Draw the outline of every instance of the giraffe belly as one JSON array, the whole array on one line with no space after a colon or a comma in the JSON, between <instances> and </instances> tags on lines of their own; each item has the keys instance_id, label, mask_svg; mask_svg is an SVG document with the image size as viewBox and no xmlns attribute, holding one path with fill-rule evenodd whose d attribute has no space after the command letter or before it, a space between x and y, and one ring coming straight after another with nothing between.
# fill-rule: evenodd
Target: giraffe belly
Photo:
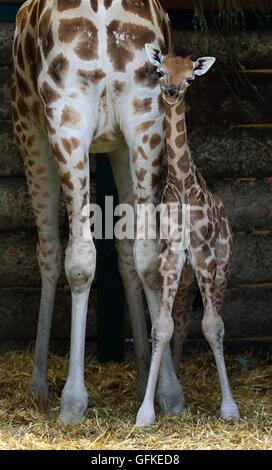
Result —
<instances>
[{"instance_id":1,"label":"giraffe belly","mask_svg":"<svg viewBox=\"0 0 272 470\"><path fill-rule=\"evenodd\" d=\"M111 133L104 133L99 136L95 137L91 145L90 149L90 153L109 153L118 150L127 146L124 138L122 134L115 135Z\"/></svg>"}]
</instances>

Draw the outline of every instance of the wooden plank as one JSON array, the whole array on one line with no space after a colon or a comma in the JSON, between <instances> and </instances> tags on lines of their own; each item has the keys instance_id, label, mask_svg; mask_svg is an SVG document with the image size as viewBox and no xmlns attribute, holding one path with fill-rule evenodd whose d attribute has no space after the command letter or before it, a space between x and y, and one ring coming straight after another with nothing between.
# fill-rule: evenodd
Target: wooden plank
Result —
<instances>
[{"instance_id":1,"label":"wooden plank","mask_svg":"<svg viewBox=\"0 0 272 470\"><path fill-rule=\"evenodd\" d=\"M13 177L3 178L0 178L0 231L32 231L36 229L30 200L27 189L26 181L24 177ZM59 225L62 229L67 227L66 205L62 194L60 201L60 212ZM96 203L96 196L95 177L91 173L90 195L92 203Z\"/></svg>"},{"instance_id":2,"label":"wooden plank","mask_svg":"<svg viewBox=\"0 0 272 470\"><path fill-rule=\"evenodd\" d=\"M0 331L0 341L5 340L34 340L36 336L36 329L38 320L38 316L40 297L40 288L23 288L0 288L0 322L1 326ZM53 318L51 339L59 341L70 338L71 310L71 302L70 289L66 288L57 290L54 314ZM87 339L97 339L96 322L96 291L92 289L89 301L87 324Z\"/></svg>"},{"instance_id":3,"label":"wooden plank","mask_svg":"<svg viewBox=\"0 0 272 470\"><path fill-rule=\"evenodd\" d=\"M226 334L226 341L236 339L243 340L252 337L257 341L267 336L271 329L271 317L272 289L263 289L231 288L227 290L223 312ZM18 288L0 288L0 342L7 341L34 341L36 336L36 327L38 319L40 288ZM58 346L70 338L70 290L66 288L57 291L51 339L57 342ZM87 324L87 341L97 341L96 301L97 297L96 289L92 289L89 302ZM201 319L197 312L192 312L191 302L189 306L190 318L190 329L189 340L202 340ZM125 338L131 338L131 330L127 311L125 311ZM112 311L113 318L116 312Z\"/></svg>"},{"instance_id":4,"label":"wooden plank","mask_svg":"<svg viewBox=\"0 0 272 470\"><path fill-rule=\"evenodd\" d=\"M270 124L272 117L271 113L272 105L272 81L270 75L266 74L250 74L250 77L245 75L240 81L241 74L233 74L229 73L224 76L215 69L205 76L193 83L190 89L186 100L188 112L187 113L187 120L190 125L206 125L210 126L252 124ZM213 98L211 106L211 97L210 90L212 91Z\"/></svg>"},{"instance_id":5,"label":"wooden plank","mask_svg":"<svg viewBox=\"0 0 272 470\"><path fill-rule=\"evenodd\" d=\"M36 236L28 233L6 233L1 235L0 252L0 287L36 287L40 285L40 277L35 252ZM272 230L269 235L237 233L234 238L234 252L232 260L232 271L230 279L230 286L245 284L272 283L271 261L272 257ZM116 338L112 338L112 332L120 326L113 325L111 330L105 323L105 318L113 323L112 312L121 317L123 309L122 288L116 265L116 255L112 248L112 241L105 240L105 249L102 242L98 243L97 258L97 272L98 276L95 280L98 286L100 309L105 313L105 317L99 316L99 322L102 336L107 335L108 340L113 342L122 335L116 332ZM66 285L67 281L63 270L59 285ZM62 233L63 247L63 255L64 255L67 239Z\"/></svg>"},{"instance_id":6,"label":"wooden plank","mask_svg":"<svg viewBox=\"0 0 272 470\"><path fill-rule=\"evenodd\" d=\"M208 187L222 198L232 225L235 231L245 231L268 230L272 228L272 181L268 180L232 179L228 180L208 179ZM28 231L32 232L36 229L24 178L0 178L0 232L24 231ZM60 225L61 229L67 228L66 207L62 197L60 208ZM91 178L91 201L96 202L95 177ZM164 186L164 179L166 172L166 164L162 175L160 193L162 193ZM102 181L104 182L104 173Z\"/></svg>"},{"instance_id":7,"label":"wooden plank","mask_svg":"<svg viewBox=\"0 0 272 470\"><path fill-rule=\"evenodd\" d=\"M189 140L193 158L205 178L247 177L251 176L256 177L263 177L272 175L272 134L270 128L264 127L237 128L224 126L220 127L211 127L191 125L189 128Z\"/></svg>"},{"instance_id":8,"label":"wooden plank","mask_svg":"<svg viewBox=\"0 0 272 470\"><path fill-rule=\"evenodd\" d=\"M253 231L259 229L272 229L272 182L264 180L234 180L224 181L214 180L208 182L209 188L214 192L219 195L224 203L231 225L235 231Z\"/></svg>"},{"instance_id":9,"label":"wooden plank","mask_svg":"<svg viewBox=\"0 0 272 470\"><path fill-rule=\"evenodd\" d=\"M272 160L271 156L272 140L272 135L270 127L252 126L243 129L224 126L218 127L195 126L189 126L189 132L190 144L194 160L205 177L209 178L216 177L222 178L227 177L255 176L260 177L272 175ZM8 122L0 121L0 146L1 150L0 167L0 176L24 176L24 168L13 134L12 124ZM94 159L92 159L91 167L94 168Z\"/></svg>"},{"instance_id":10,"label":"wooden plank","mask_svg":"<svg viewBox=\"0 0 272 470\"><path fill-rule=\"evenodd\" d=\"M232 261L232 266L229 285L234 286L238 284L247 284L270 283L272 279L271 261L272 257L272 235L260 236L253 234L236 234L234 238L234 247Z\"/></svg>"},{"instance_id":11,"label":"wooden plank","mask_svg":"<svg viewBox=\"0 0 272 470\"><path fill-rule=\"evenodd\" d=\"M177 48L185 48L192 51L195 58L207 55L215 56L217 61L224 64L230 68L237 69L238 64L246 68L262 68L271 67L271 50L270 46L272 39L272 31L234 31L228 32L216 31L210 30L206 36L203 32L195 31L174 31L175 44Z\"/></svg>"},{"instance_id":12,"label":"wooden plank","mask_svg":"<svg viewBox=\"0 0 272 470\"><path fill-rule=\"evenodd\" d=\"M24 166L16 142L13 131L13 127L10 121L0 121L0 146L1 150L0 167L0 176L19 176L24 175Z\"/></svg>"}]
</instances>

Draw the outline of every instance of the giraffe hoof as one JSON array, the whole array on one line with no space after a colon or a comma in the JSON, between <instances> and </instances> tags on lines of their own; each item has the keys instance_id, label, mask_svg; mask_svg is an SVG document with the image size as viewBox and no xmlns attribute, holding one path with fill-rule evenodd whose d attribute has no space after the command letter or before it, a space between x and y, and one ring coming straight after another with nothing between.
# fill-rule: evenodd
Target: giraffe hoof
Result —
<instances>
[{"instance_id":1,"label":"giraffe hoof","mask_svg":"<svg viewBox=\"0 0 272 470\"><path fill-rule=\"evenodd\" d=\"M64 388L62 395L61 402L61 412L59 417L59 421L66 425L71 425L78 424L84 416L88 406L88 395L85 386L80 392L73 390L69 390L69 388Z\"/></svg>"},{"instance_id":2,"label":"giraffe hoof","mask_svg":"<svg viewBox=\"0 0 272 470\"><path fill-rule=\"evenodd\" d=\"M165 392L158 390L158 395L160 407L164 415L177 415L184 411L185 407L185 401L184 396L183 389L180 383L177 383L173 388L168 390Z\"/></svg>"},{"instance_id":3,"label":"giraffe hoof","mask_svg":"<svg viewBox=\"0 0 272 470\"><path fill-rule=\"evenodd\" d=\"M230 421L232 420L237 421L241 418L240 417L239 409L235 401L233 400L234 401L223 402L221 408L221 417L223 420Z\"/></svg>"},{"instance_id":4,"label":"giraffe hoof","mask_svg":"<svg viewBox=\"0 0 272 470\"><path fill-rule=\"evenodd\" d=\"M150 426L155 424L155 413L154 408L148 408L142 405L138 412L136 422L136 427L140 428L143 427Z\"/></svg>"},{"instance_id":5,"label":"giraffe hoof","mask_svg":"<svg viewBox=\"0 0 272 470\"><path fill-rule=\"evenodd\" d=\"M49 389L48 384L47 382L40 379L34 379L32 378L29 382L27 386L27 394L28 398L36 404L37 404L40 409L46 409L48 405L49 393Z\"/></svg>"}]
</instances>

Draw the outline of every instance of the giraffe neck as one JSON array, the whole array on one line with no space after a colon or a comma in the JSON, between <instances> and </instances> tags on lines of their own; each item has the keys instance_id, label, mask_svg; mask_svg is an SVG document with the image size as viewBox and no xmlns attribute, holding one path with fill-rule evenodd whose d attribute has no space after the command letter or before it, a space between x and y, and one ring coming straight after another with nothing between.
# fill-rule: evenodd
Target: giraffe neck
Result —
<instances>
[{"instance_id":1,"label":"giraffe neck","mask_svg":"<svg viewBox=\"0 0 272 470\"><path fill-rule=\"evenodd\" d=\"M173 106L166 104L166 137L168 160L168 182L174 183L180 191L184 191L186 187L184 183L187 178L193 173L193 164L188 143L185 116L185 102L183 101Z\"/></svg>"}]
</instances>

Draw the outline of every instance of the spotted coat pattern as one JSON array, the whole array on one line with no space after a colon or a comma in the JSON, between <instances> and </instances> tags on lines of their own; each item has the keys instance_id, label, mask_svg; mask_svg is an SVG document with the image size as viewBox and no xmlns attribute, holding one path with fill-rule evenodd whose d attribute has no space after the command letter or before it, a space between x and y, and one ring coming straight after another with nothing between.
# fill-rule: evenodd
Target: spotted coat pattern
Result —
<instances>
[{"instance_id":1,"label":"spotted coat pattern","mask_svg":"<svg viewBox=\"0 0 272 470\"><path fill-rule=\"evenodd\" d=\"M65 260L65 269L72 293L71 361L68 378L62 396L60 418L69 423L78 422L87 407L87 393L83 382L84 340L88 297L95 270L96 253L90 229L88 208L90 191L89 170L89 152L110 154L121 202L138 203L155 202L160 166L165 149L164 136L164 116L159 84L146 58L145 43L151 42L167 51L172 48L172 34L168 17L157 0L26 0L17 14L13 50L12 109L15 134L23 156L28 186L38 231L37 255L42 279L42 291L34 367L29 389L43 402L48 398L47 371L47 350L55 292L60 270L61 252L58 229L58 206L60 186L64 192L69 220L70 234ZM155 241L149 243L118 244L120 267L129 302L140 378L140 388L143 393L147 375L149 352L141 295L141 284L134 279L140 279L148 299L151 314L154 318L159 295L158 275L147 285L145 273L157 270L157 250ZM165 383L173 381L166 368L161 377ZM121 173L125 179L118 178Z\"/></svg>"}]
</instances>

